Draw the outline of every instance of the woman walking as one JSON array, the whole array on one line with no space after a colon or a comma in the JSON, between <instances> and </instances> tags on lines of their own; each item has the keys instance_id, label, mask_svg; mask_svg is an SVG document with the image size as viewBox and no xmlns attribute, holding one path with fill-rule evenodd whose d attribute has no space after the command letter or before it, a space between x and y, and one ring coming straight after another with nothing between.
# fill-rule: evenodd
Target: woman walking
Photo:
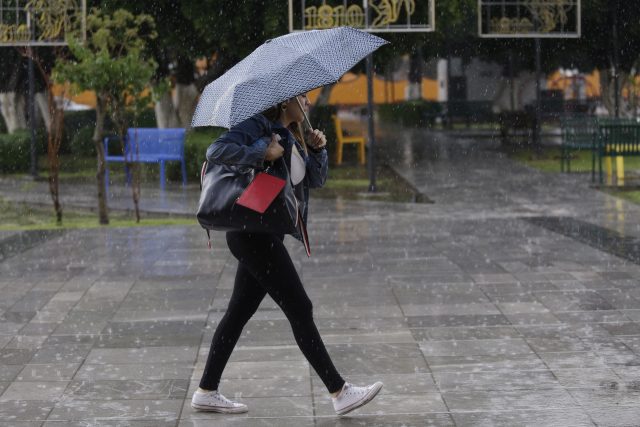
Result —
<instances>
[{"instance_id":1,"label":"woman walking","mask_svg":"<svg viewBox=\"0 0 640 427\"><path fill-rule=\"evenodd\" d=\"M284 235L232 231L226 234L227 245L238 263L234 286L227 310L215 332L199 388L193 395L191 405L194 409L222 413L240 413L249 411L246 405L226 399L219 391L219 384L224 368L245 325L256 311L267 293L283 311L290 323L298 346L323 382L331 396L336 414L343 415L367 403L376 396L382 387L381 381L361 388L346 382L336 370L320 336L312 316L312 305L283 242ZM207 151L207 161L229 164L250 166L260 169L267 163L285 157L304 223L306 222L309 189L320 187L326 182L328 164L325 135L319 130L310 131L303 137L301 123L310 105L306 95L300 95L281 103L233 127L214 142Z\"/></svg>"}]
</instances>

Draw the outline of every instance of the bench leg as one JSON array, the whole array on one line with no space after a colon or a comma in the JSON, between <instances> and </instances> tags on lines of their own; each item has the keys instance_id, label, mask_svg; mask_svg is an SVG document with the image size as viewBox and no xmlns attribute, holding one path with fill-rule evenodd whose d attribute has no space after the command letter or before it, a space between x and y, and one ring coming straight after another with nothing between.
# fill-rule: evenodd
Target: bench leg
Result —
<instances>
[{"instance_id":1,"label":"bench leg","mask_svg":"<svg viewBox=\"0 0 640 427\"><path fill-rule=\"evenodd\" d=\"M124 166L124 168L126 180L126 186L131 186L131 184L132 178L130 169L125 161Z\"/></svg>"},{"instance_id":2,"label":"bench leg","mask_svg":"<svg viewBox=\"0 0 640 427\"><path fill-rule=\"evenodd\" d=\"M342 164L343 152L343 144L340 142L338 142L337 147L336 163L337 165L341 165Z\"/></svg>"},{"instance_id":3,"label":"bench leg","mask_svg":"<svg viewBox=\"0 0 640 427\"><path fill-rule=\"evenodd\" d=\"M619 156L617 157L616 158L616 182L618 186L624 186L625 178L624 156Z\"/></svg>"},{"instance_id":4,"label":"bench leg","mask_svg":"<svg viewBox=\"0 0 640 427\"><path fill-rule=\"evenodd\" d=\"M186 165L184 158L181 162L182 181L183 187L186 187L187 182Z\"/></svg>"},{"instance_id":5,"label":"bench leg","mask_svg":"<svg viewBox=\"0 0 640 427\"><path fill-rule=\"evenodd\" d=\"M599 174L599 184L603 185L603 174L602 161L603 153L601 152L599 152L598 158L599 168L598 166Z\"/></svg>"},{"instance_id":6,"label":"bench leg","mask_svg":"<svg viewBox=\"0 0 640 427\"><path fill-rule=\"evenodd\" d=\"M606 177L606 181L608 185L612 185L612 160L611 156L608 156L605 160Z\"/></svg>"},{"instance_id":7,"label":"bench leg","mask_svg":"<svg viewBox=\"0 0 640 427\"><path fill-rule=\"evenodd\" d=\"M165 163L162 159L160 162L160 186L162 191L166 190L165 189Z\"/></svg>"},{"instance_id":8,"label":"bench leg","mask_svg":"<svg viewBox=\"0 0 640 427\"><path fill-rule=\"evenodd\" d=\"M366 163L365 156L365 145L364 140L363 142L358 144L358 148L359 154L358 152L360 164L363 165Z\"/></svg>"}]
</instances>

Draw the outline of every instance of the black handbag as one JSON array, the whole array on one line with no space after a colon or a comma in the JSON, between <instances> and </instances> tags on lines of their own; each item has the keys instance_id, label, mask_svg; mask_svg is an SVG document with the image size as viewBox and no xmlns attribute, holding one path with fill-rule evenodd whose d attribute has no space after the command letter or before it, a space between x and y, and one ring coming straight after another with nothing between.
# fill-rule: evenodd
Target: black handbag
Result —
<instances>
[{"instance_id":1,"label":"black handbag","mask_svg":"<svg viewBox=\"0 0 640 427\"><path fill-rule=\"evenodd\" d=\"M269 167L263 171L285 180L285 186L264 213L260 213L236 203L239 197L255 177L256 171L253 167L233 165L211 162L205 162L202 169L201 180L201 192L197 214L197 219L201 226L207 230L261 232L280 234L298 234L299 219L298 202L295 196L285 161L281 157Z\"/></svg>"}]
</instances>

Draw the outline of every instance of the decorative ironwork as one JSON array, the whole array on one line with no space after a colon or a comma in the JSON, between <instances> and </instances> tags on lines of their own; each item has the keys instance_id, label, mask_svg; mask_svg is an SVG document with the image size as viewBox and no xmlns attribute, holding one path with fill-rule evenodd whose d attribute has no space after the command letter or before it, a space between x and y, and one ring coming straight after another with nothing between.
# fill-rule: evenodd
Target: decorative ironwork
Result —
<instances>
[{"instance_id":1,"label":"decorative ironwork","mask_svg":"<svg viewBox=\"0 0 640 427\"><path fill-rule=\"evenodd\" d=\"M79 32L82 38L84 38L86 23L86 0L0 0L0 46L47 46L66 45L65 36L73 32Z\"/></svg>"},{"instance_id":2,"label":"decorative ironwork","mask_svg":"<svg viewBox=\"0 0 640 427\"><path fill-rule=\"evenodd\" d=\"M434 0L295 0L299 7L294 7L294 0L289 0L289 17L290 31L332 28L342 26L349 26L371 32L425 32L434 31Z\"/></svg>"},{"instance_id":3,"label":"decorative ironwork","mask_svg":"<svg viewBox=\"0 0 640 427\"><path fill-rule=\"evenodd\" d=\"M580 37L580 24L581 0L478 0L478 17L479 33L480 37L499 37L564 38L573 38Z\"/></svg>"}]
</instances>

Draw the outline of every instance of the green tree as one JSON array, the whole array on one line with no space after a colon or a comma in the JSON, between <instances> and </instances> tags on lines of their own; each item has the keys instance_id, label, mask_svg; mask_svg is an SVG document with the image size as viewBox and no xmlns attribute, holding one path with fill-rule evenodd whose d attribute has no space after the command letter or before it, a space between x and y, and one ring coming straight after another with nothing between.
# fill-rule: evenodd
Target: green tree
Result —
<instances>
[{"instance_id":1,"label":"green tree","mask_svg":"<svg viewBox=\"0 0 640 427\"><path fill-rule=\"evenodd\" d=\"M70 81L77 90L93 90L96 94L96 127L92 138L97 151L97 172L98 210L100 224L109 224L108 211L105 190L105 155L102 142L104 134L105 119L108 113L114 122L122 139L127 127L127 110L138 104L131 99L139 99L141 93L148 85L157 65L146 49L148 42L156 37L155 23L151 17L143 14L135 15L128 11L120 9L108 14L94 8L87 17L87 38L84 46L78 39L68 38L69 48L73 55L73 59L61 59L56 64L54 72L55 79L59 82ZM138 203L139 199L139 184L132 187L137 219L139 221Z\"/></svg>"},{"instance_id":2,"label":"green tree","mask_svg":"<svg viewBox=\"0 0 640 427\"><path fill-rule=\"evenodd\" d=\"M154 40L149 41L148 48L158 65L153 80L155 103L156 120L158 127L189 127L197 98L198 92L195 82L195 74L194 63L198 57L207 56L213 51L196 30L192 21L184 14L181 0L141 0L133 2L126 0L95 0L94 4L99 5L104 12L111 12L120 8L128 10L134 14L146 13L154 19L157 28L162 29ZM170 92L171 85L175 90L175 105Z\"/></svg>"}]
</instances>

